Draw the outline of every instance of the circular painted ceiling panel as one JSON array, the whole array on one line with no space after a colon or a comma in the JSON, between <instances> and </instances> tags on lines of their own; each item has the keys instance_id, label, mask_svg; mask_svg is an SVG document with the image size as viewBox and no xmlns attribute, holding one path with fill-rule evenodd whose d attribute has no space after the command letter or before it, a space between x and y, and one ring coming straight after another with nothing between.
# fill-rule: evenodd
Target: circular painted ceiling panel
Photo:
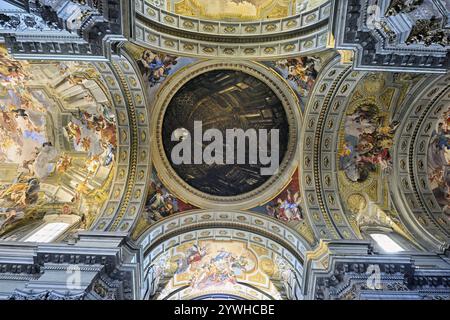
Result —
<instances>
[{"instance_id":1,"label":"circular painted ceiling panel","mask_svg":"<svg viewBox=\"0 0 450 320\"><path fill-rule=\"evenodd\" d=\"M165 153L176 173L189 185L207 194L224 197L232 197L255 190L269 180L271 176L261 174L261 169L269 166L262 164L259 152L257 163L252 163L250 159L253 144L246 138L245 149L245 161L239 164L238 155L244 155L240 151L237 139L232 140L227 137L228 130L241 129L245 132L255 131L258 145L256 150L260 150L261 146L267 146L268 155L278 147L278 157L277 162L281 163L286 152L289 132L289 126L282 103L272 90L263 82L241 71L217 70L202 74L185 84L174 96L169 104L164 116L162 135ZM201 136L210 129L216 129L220 131L222 138L223 154L212 152L216 159L223 159L223 165L218 160L211 164L205 163L203 153L195 155L195 145L202 151L217 140L204 141ZM191 155L190 161L179 164L174 163L172 153L175 147L189 134ZM271 144L273 130L278 130L279 138L277 143ZM227 157L229 153L228 147L234 151L234 163L228 162ZM261 130L268 133L267 141L263 140L260 134ZM202 132L195 130L195 123L201 123ZM195 164L195 156L202 158L200 163Z\"/></svg>"}]
</instances>

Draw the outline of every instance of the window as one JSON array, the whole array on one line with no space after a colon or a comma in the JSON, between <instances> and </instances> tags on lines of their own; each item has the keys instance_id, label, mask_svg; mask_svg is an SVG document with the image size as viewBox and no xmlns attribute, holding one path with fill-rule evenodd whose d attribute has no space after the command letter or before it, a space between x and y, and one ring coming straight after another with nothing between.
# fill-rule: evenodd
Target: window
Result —
<instances>
[{"instance_id":1,"label":"window","mask_svg":"<svg viewBox=\"0 0 450 320\"><path fill-rule=\"evenodd\" d=\"M399 252L404 251L404 249L388 236L384 234L370 234L374 241L378 244L381 249L387 253L395 253Z\"/></svg>"},{"instance_id":2,"label":"window","mask_svg":"<svg viewBox=\"0 0 450 320\"><path fill-rule=\"evenodd\" d=\"M54 240L63 233L69 228L70 224L61 222L54 222L52 223L48 223L34 233L27 237L24 241L27 242L31 242L48 243Z\"/></svg>"}]
</instances>

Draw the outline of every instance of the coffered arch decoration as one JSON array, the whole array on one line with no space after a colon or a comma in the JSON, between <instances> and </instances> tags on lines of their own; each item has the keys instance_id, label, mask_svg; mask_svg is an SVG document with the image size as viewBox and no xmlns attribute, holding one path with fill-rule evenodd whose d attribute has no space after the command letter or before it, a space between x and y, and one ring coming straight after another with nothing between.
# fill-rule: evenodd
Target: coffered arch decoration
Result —
<instances>
[{"instance_id":1,"label":"coffered arch decoration","mask_svg":"<svg viewBox=\"0 0 450 320\"><path fill-rule=\"evenodd\" d=\"M154 105L151 122L152 132L152 150L153 164L160 180L171 192L185 202L200 208L235 209L248 209L263 204L281 192L292 176L298 164L298 143L302 119L298 98L289 85L278 75L262 64L251 62L243 62L239 63L209 60L196 63L179 71L166 80L158 94L158 98ZM216 195L198 190L179 176L169 160L163 142L162 133L166 110L176 94L186 83L209 72L237 72L258 82L272 90L274 98L278 99L284 111L287 124L287 141L281 141L285 146L285 154L280 164L278 174L270 176L267 181L258 187L244 193L228 196Z\"/></svg>"},{"instance_id":2,"label":"coffered arch decoration","mask_svg":"<svg viewBox=\"0 0 450 320\"><path fill-rule=\"evenodd\" d=\"M319 238L339 239L366 238L368 230L378 230L384 232L394 232L414 243L414 239L402 223L390 196L388 176L392 169L392 159L390 151L394 143L394 134L398 124L391 118L399 105L404 102L407 90L416 84L420 77L382 74L373 74L365 72L352 71L350 66L342 64L337 57L323 70L321 78L317 81L306 113L303 137L303 180L305 205L309 220ZM363 143L367 137L371 142Z\"/></svg>"},{"instance_id":3,"label":"coffered arch decoration","mask_svg":"<svg viewBox=\"0 0 450 320\"><path fill-rule=\"evenodd\" d=\"M233 291L235 295L249 299L271 299L275 297L279 299L302 299L301 289L303 285L303 264L309 246L296 232L275 219L241 211L227 211L195 210L179 215L175 215L150 227L136 242L140 248L142 265L141 276L145 284L141 293L145 298L170 298L175 290L181 291L186 298L195 298L205 293L223 293ZM209 263L229 263L235 260L233 271L221 280L213 283L203 281L201 276L204 263L207 259ZM220 273L220 265L218 269L213 269ZM157 291L161 296L154 296Z\"/></svg>"},{"instance_id":4,"label":"coffered arch decoration","mask_svg":"<svg viewBox=\"0 0 450 320\"><path fill-rule=\"evenodd\" d=\"M146 96L142 88L142 80L134 61L127 56L126 52L121 52L122 56L114 56L110 63L102 62L95 63L102 76L115 104L117 112L117 120L119 124L119 140L121 148L117 152L118 166L115 181L111 188L111 197L104 212L96 221L92 229L98 231L110 231L129 232L133 227L145 203L151 166L150 147L149 149L150 137L149 122L146 101Z\"/></svg>"},{"instance_id":5,"label":"coffered arch decoration","mask_svg":"<svg viewBox=\"0 0 450 320\"><path fill-rule=\"evenodd\" d=\"M307 218L317 238L340 239L358 238L356 234L345 215L338 190L337 165L335 157L338 147L338 136L335 132L339 127L350 94L365 73L351 71L351 66L340 63L340 57L331 60L323 69L314 87L306 110L301 143L302 156L301 161L302 194L304 201L304 206Z\"/></svg>"},{"instance_id":6,"label":"coffered arch decoration","mask_svg":"<svg viewBox=\"0 0 450 320\"><path fill-rule=\"evenodd\" d=\"M448 121L450 101L450 77L446 76L429 76L409 95L408 99L398 114L398 119L402 119L396 138L398 142L394 155L395 174L391 177L391 185L395 187L393 191L393 196L405 223L411 230L417 238L421 239L427 249L442 252L448 248L450 239L449 200L448 190L449 186L448 165Z\"/></svg>"},{"instance_id":7,"label":"coffered arch decoration","mask_svg":"<svg viewBox=\"0 0 450 320\"><path fill-rule=\"evenodd\" d=\"M168 11L164 7L163 3L149 0L136 0L134 7L130 8L133 18L131 37L135 43L148 48L177 55L204 57L215 59L219 58L232 59L269 59L314 53L325 50L327 45L329 32L328 27L331 5L331 1L325 1L319 5L301 13L281 18L264 21L259 20L242 22L238 21L224 21L185 16Z\"/></svg>"}]
</instances>

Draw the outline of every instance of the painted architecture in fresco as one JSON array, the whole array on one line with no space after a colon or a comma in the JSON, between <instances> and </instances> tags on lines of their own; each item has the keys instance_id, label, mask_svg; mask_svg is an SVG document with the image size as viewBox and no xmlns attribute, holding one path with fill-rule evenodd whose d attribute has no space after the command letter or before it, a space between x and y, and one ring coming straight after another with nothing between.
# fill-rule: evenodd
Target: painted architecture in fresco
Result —
<instances>
[{"instance_id":1,"label":"painted architecture in fresco","mask_svg":"<svg viewBox=\"0 0 450 320\"><path fill-rule=\"evenodd\" d=\"M1 110L0 141L0 164L2 175L1 181L0 204L2 215L0 225L3 234L25 221L40 219L49 214L72 214L80 217L82 229L88 227L102 207L107 195L107 188L114 166L117 141L116 119L108 97L97 82L96 72L89 64L69 62L52 63L38 62L20 62L13 59L2 48L1 57L1 87L0 106Z\"/></svg>"},{"instance_id":2,"label":"painted architecture in fresco","mask_svg":"<svg viewBox=\"0 0 450 320\"><path fill-rule=\"evenodd\" d=\"M166 0L100 1L46 0L36 1L0 0L0 300L218 300L364 300L385 299L450 300L450 145L450 11L448 0Z\"/></svg>"}]
</instances>

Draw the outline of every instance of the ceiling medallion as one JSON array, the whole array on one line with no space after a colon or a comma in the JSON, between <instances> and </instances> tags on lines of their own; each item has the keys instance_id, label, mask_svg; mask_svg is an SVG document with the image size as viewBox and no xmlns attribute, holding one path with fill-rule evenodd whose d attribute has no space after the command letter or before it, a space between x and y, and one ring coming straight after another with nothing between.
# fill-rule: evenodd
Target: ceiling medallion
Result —
<instances>
[{"instance_id":1,"label":"ceiling medallion","mask_svg":"<svg viewBox=\"0 0 450 320\"><path fill-rule=\"evenodd\" d=\"M282 189L292 175L297 165L296 148L300 131L301 115L297 97L287 88L287 84L275 74L262 65L254 62L228 63L216 61L202 61L178 73L167 81L157 102L152 120L152 155L156 171L172 193L200 208L248 209L270 200L275 192ZM245 137L241 140L235 136L228 140L230 133L244 133ZM260 151L265 150L267 158ZM278 135L278 143L273 139ZM206 136L214 132L213 137ZM266 148L257 148L262 145Z\"/></svg>"}]
</instances>

